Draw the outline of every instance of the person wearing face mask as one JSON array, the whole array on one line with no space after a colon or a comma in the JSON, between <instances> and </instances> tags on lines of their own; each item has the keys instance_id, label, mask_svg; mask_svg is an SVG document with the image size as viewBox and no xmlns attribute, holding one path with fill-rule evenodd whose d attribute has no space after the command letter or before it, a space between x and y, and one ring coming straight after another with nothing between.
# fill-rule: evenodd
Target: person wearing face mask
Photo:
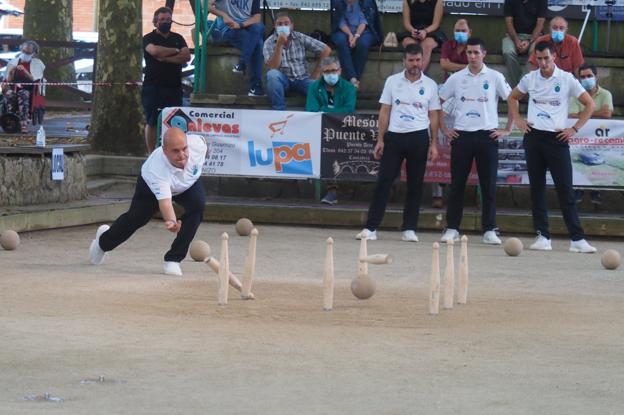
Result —
<instances>
[{"instance_id":1,"label":"person wearing face mask","mask_svg":"<svg viewBox=\"0 0 624 415\"><path fill-rule=\"evenodd\" d=\"M143 37L144 57L145 62L144 75L141 98L146 120L145 135L146 145L148 153L154 152L156 143L156 126L160 110L166 107L182 106L182 66L190 60L190 52L184 39L180 34L171 31L172 19L172 9L162 6L155 11L152 22L155 29Z\"/></svg>"},{"instance_id":2,"label":"person wearing face mask","mask_svg":"<svg viewBox=\"0 0 624 415\"><path fill-rule=\"evenodd\" d=\"M109 252L127 240L139 229L148 223L156 211L160 211L164 222L164 228L176 235L170 249L164 256L163 274L182 276L180 262L186 257L188 249L202 220L206 197L203 185L200 178L207 151L207 145L203 137L198 135L188 135L178 128L169 128L164 136L162 146L153 151L142 166L129 210L114 221L112 225L100 225L89 247L89 258L92 265L99 265L103 263ZM184 214L178 220L174 211L172 200L184 208Z\"/></svg>"},{"instance_id":3,"label":"person wearing face mask","mask_svg":"<svg viewBox=\"0 0 624 415\"><path fill-rule=\"evenodd\" d=\"M460 17L455 23L454 28L453 39L445 41L441 48L440 66L445 72L445 80L453 73L464 69L468 63L468 59L466 53L466 45L472 33L467 20Z\"/></svg>"},{"instance_id":4,"label":"person wearing face mask","mask_svg":"<svg viewBox=\"0 0 624 415\"><path fill-rule=\"evenodd\" d=\"M286 101L285 96L291 89L305 96L308 92L311 83L320 77L321 70L320 61L331 54L331 49L324 43L302 33L294 31L294 23L291 15L285 12L280 12L276 15L275 24L275 33L268 37L264 43L263 55L267 66L267 94L273 110L286 110ZM318 56L318 62L311 74L309 70L305 52L311 52Z\"/></svg>"},{"instance_id":5,"label":"person wearing face mask","mask_svg":"<svg viewBox=\"0 0 624 415\"><path fill-rule=\"evenodd\" d=\"M550 34L539 37L536 42L549 41L553 43L556 55L555 63L558 68L571 73L577 76L579 67L584 63L584 57L578 39L567 33L568 27L568 23L566 19L560 16L556 16L551 19L550 24ZM529 62L533 69L539 68L534 50L529 58Z\"/></svg>"},{"instance_id":6,"label":"person wearing face mask","mask_svg":"<svg viewBox=\"0 0 624 415\"><path fill-rule=\"evenodd\" d=\"M356 102L356 89L354 85L341 76L342 72L339 59L331 56L321 59L321 69L322 77L311 84L308 91L306 102L305 110L311 112L322 112L346 114L355 112ZM321 199L321 203L333 205L338 202L337 195L337 184L334 182L327 184L327 194Z\"/></svg>"},{"instance_id":7,"label":"person wearing face mask","mask_svg":"<svg viewBox=\"0 0 624 415\"><path fill-rule=\"evenodd\" d=\"M579 67L579 79L583 87L590 95L595 105L595 109L591 117L595 119L607 119L612 117L613 111L613 100L611 92L599 86L598 82L596 66L589 64L584 64ZM584 105L575 97L570 101L569 112L569 118L579 118L579 114L583 111ZM590 194L591 203L597 208L602 204L601 192L597 190L592 190ZM575 189L575 198L577 203L581 203L584 195L583 190L579 189Z\"/></svg>"},{"instance_id":8,"label":"person wearing face mask","mask_svg":"<svg viewBox=\"0 0 624 415\"><path fill-rule=\"evenodd\" d=\"M17 114L20 120L21 132L28 133L28 125L30 118L30 102L32 95L39 86L31 84L43 80L45 66L41 60L35 57L39 50L37 43L33 41L26 41L20 47L20 54L15 58L8 62L7 67L7 82L15 84L7 88L4 92L7 105L7 112Z\"/></svg>"}]
</instances>

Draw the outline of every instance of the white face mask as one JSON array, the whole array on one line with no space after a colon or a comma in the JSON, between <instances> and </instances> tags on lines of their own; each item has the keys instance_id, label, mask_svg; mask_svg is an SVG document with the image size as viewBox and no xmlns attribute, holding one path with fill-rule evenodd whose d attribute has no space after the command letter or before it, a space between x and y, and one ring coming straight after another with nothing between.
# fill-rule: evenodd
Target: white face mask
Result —
<instances>
[{"instance_id":1,"label":"white face mask","mask_svg":"<svg viewBox=\"0 0 624 415\"><path fill-rule=\"evenodd\" d=\"M25 62L30 62L32 59L32 54L27 54L23 52L20 55L20 60L21 60Z\"/></svg>"}]
</instances>

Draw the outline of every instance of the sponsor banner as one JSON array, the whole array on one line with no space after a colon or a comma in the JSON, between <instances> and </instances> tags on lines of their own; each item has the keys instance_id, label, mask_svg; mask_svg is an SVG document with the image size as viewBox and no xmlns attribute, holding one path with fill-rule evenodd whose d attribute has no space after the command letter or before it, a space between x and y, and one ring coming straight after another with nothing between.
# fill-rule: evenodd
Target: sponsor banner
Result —
<instances>
[{"instance_id":1,"label":"sponsor banner","mask_svg":"<svg viewBox=\"0 0 624 415\"><path fill-rule=\"evenodd\" d=\"M324 114L322 118L321 148L321 177L325 179L367 181L375 181L378 173L379 162L373 159L373 151L377 140L378 124L378 116L374 114L366 115Z\"/></svg>"},{"instance_id":2,"label":"sponsor banner","mask_svg":"<svg viewBox=\"0 0 624 415\"><path fill-rule=\"evenodd\" d=\"M208 144L208 155L203 170L204 175L236 175L256 177L307 178L320 178L320 147L321 113L277 111L182 107L164 108L162 115L162 136L170 127L176 127L191 134L204 136Z\"/></svg>"}]
</instances>

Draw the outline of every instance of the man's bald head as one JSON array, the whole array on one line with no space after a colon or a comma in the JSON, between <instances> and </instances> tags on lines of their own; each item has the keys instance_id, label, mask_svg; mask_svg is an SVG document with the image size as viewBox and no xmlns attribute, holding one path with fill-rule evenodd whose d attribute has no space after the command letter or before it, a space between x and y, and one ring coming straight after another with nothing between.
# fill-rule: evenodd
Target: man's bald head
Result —
<instances>
[{"instance_id":1,"label":"man's bald head","mask_svg":"<svg viewBox=\"0 0 624 415\"><path fill-rule=\"evenodd\" d=\"M163 152L171 164L179 168L184 168L188 159L189 154L187 142L187 137L185 132L178 128L171 128L164 134L162 146Z\"/></svg>"},{"instance_id":2,"label":"man's bald head","mask_svg":"<svg viewBox=\"0 0 624 415\"><path fill-rule=\"evenodd\" d=\"M568 27L568 23L566 19L564 17L560 16L556 16L551 19L550 24L551 31L554 30L567 31Z\"/></svg>"}]
</instances>

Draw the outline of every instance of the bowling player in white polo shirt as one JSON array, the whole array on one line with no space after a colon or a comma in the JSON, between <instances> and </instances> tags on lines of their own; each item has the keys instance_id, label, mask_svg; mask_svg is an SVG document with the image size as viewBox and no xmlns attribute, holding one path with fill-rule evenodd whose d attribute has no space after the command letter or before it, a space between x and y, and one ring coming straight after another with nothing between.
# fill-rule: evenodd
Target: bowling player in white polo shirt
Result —
<instances>
[{"instance_id":1,"label":"bowling player in white polo shirt","mask_svg":"<svg viewBox=\"0 0 624 415\"><path fill-rule=\"evenodd\" d=\"M127 240L137 230L149 222L155 212L160 209L166 230L177 234L169 251L165 254L163 272L169 275L182 276L180 262L186 257L189 246L202 220L205 203L205 192L200 178L207 151L207 145L202 136L188 136L179 128L171 128L165 134L162 147L157 148L143 164L129 210L118 218L111 226L101 224L96 233L96 238L92 241L89 252L92 265L100 265L108 253ZM172 200L184 208L184 215L178 220L173 207Z\"/></svg>"},{"instance_id":2,"label":"bowling player in white polo shirt","mask_svg":"<svg viewBox=\"0 0 624 415\"><path fill-rule=\"evenodd\" d=\"M553 44L547 41L536 43L535 51L539 68L525 75L511 93L508 102L515 124L524 134L524 146L531 193L533 224L538 236L529 249L538 250L552 250L545 191L546 181L546 171L550 170L565 223L571 238L570 252L593 253L597 250L586 241L576 207L572 178L572 166L568 142L588 120L594 111L594 103L591 97L571 73L562 70L555 65L556 52ZM572 127L566 127L570 97L576 97L585 107ZM519 100L528 96L528 109L527 120L521 117L519 111Z\"/></svg>"},{"instance_id":3,"label":"bowling player in white polo shirt","mask_svg":"<svg viewBox=\"0 0 624 415\"><path fill-rule=\"evenodd\" d=\"M440 98L444 101L454 98L454 107L453 111L454 125L449 129L442 123L443 131L451 140L451 183L449 200L447 210L447 228L441 239L444 243L450 240L459 241L459 232L463 211L464 192L473 161L475 159L482 193L482 210L481 223L484 234L483 242L487 244L502 244L496 232L496 184L498 160L498 137L510 134L511 117L505 130L499 130L498 107L499 99L507 100L511 90L503 75L499 72L487 67L483 61L486 54L486 48L483 40L475 37L468 39L466 50L468 66L452 75L440 89Z\"/></svg>"},{"instance_id":4,"label":"bowling player in white polo shirt","mask_svg":"<svg viewBox=\"0 0 624 415\"><path fill-rule=\"evenodd\" d=\"M377 228L381 223L385 212L387 200L394 181L399 174L403 160L406 160L407 188L402 227L402 241L417 242L418 238L416 234L424 174L428 158L434 161L437 157L437 136L440 105L437 84L422 73L422 47L413 43L404 49L404 71L391 76L387 79L380 99L379 130L374 156L380 163L377 184L368 213L368 219L365 227L355 238L377 239Z\"/></svg>"}]
</instances>

